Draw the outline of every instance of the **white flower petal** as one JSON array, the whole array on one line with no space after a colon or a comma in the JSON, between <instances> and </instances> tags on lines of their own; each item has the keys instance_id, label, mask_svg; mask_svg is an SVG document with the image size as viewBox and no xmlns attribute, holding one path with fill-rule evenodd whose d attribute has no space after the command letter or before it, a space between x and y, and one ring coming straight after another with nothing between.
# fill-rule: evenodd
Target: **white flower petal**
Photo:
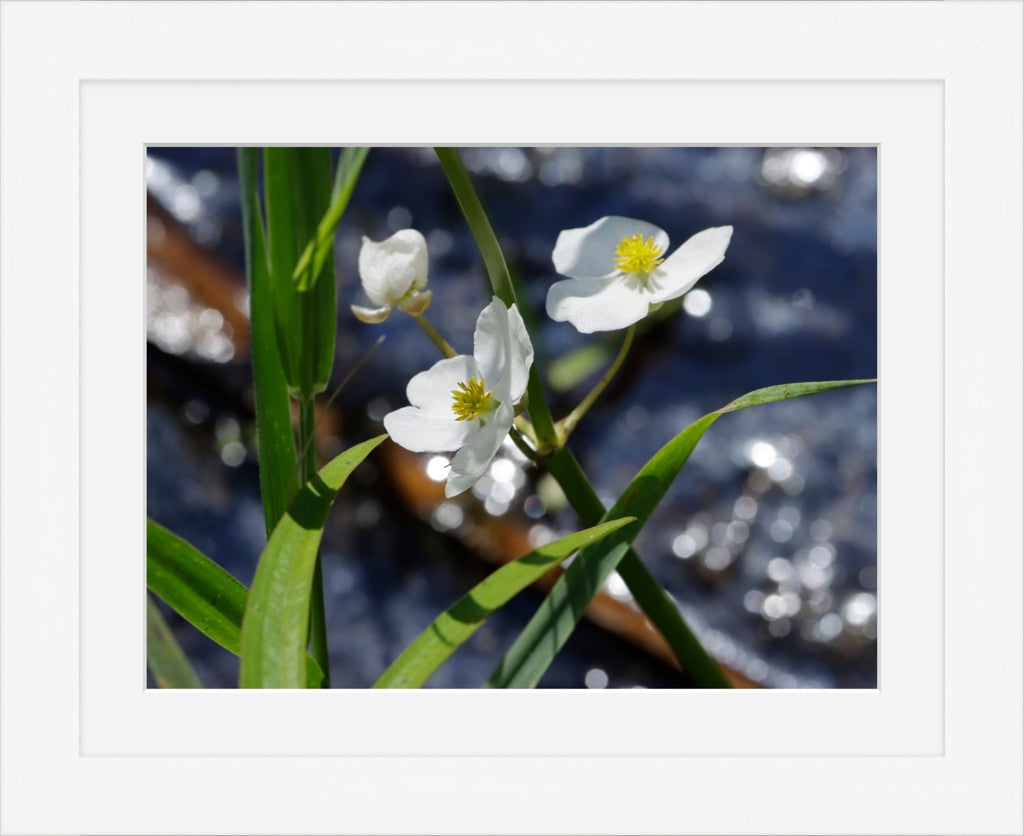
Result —
<instances>
[{"instance_id":1,"label":"white flower petal","mask_svg":"<svg viewBox=\"0 0 1024 836\"><path fill-rule=\"evenodd\" d=\"M692 236L664 261L648 279L648 286L651 302L662 302L677 298L691 289L699 279L722 262L733 232L732 225L706 229Z\"/></svg>"},{"instance_id":2,"label":"white flower petal","mask_svg":"<svg viewBox=\"0 0 1024 836\"><path fill-rule=\"evenodd\" d=\"M429 369L414 376L408 383L406 393L410 404L421 409L426 413L438 417L444 417L454 422L456 416L452 410L452 392L459 383L465 382L474 377L480 377L480 372L474 359L466 355L459 355L455 357L440 360Z\"/></svg>"},{"instance_id":3,"label":"white flower petal","mask_svg":"<svg viewBox=\"0 0 1024 836\"><path fill-rule=\"evenodd\" d=\"M555 321L568 321L582 333L617 330L630 326L648 314L650 298L644 288L636 279L618 276L604 279L573 279L557 282L549 288L546 305L547 314Z\"/></svg>"},{"instance_id":4,"label":"white flower petal","mask_svg":"<svg viewBox=\"0 0 1024 836\"><path fill-rule=\"evenodd\" d=\"M526 390L529 372L534 356L532 345L520 313L514 303L509 309L498 297L493 297L491 303L479 314L474 335L474 356L489 389L501 400L518 401Z\"/></svg>"},{"instance_id":5,"label":"white flower petal","mask_svg":"<svg viewBox=\"0 0 1024 836\"><path fill-rule=\"evenodd\" d=\"M605 216L587 227L565 230L559 234L552 256L554 267L558 273L572 278L585 279L610 277L618 272L615 266L615 250L623 238L639 233L646 239L653 235L656 244L665 252L669 243L668 235L660 228L645 221L618 216Z\"/></svg>"},{"instance_id":6,"label":"white flower petal","mask_svg":"<svg viewBox=\"0 0 1024 836\"><path fill-rule=\"evenodd\" d=\"M427 244L421 233L411 228L397 232L382 242L374 242L364 237L358 260L359 271L364 291L377 306L394 305L411 289L420 289L426 286L428 267Z\"/></svg>"},{"instance_id":7,"label":"white flower petal","mask_svg":"<svg viewBox=\"0 0 1024 836\"><path fill-rule=\"evenodd\" d=\"M386 305L378 308L371 308L352 304L350 307L353 314L357 319L365 323L371 324L375 324L383 322L387 319L392 309L390 305Z\"/></svg>"},{"instance_id":8,"label":"white flower petal","mask_svg":"<svg viewBox=\"0 0 1024 836\"><path fill-rule=\"evenodd\" d=\"M433 415L413 406L407 406L387 414L384 418L384 427L394 441L404 448L414 452L438 452L455 450L461 447L479 428L479 421L457 422L449 410L449 417Z\"/></svg>"},{"instance_id":9,"label":"white flower petal","mask_svg":"<svg viewBox=\"0 0 1024 836\"><path fill-rule=\"evenodd\" d=\"M500 448L512 425L514 417L514 411L511 403L502 403L496 411L492 419L488 422L465 443L452 459L450 472L445 488L446 497L452 497L472 486L487 470L492 459Z\"/></svg>"}]
</instances>

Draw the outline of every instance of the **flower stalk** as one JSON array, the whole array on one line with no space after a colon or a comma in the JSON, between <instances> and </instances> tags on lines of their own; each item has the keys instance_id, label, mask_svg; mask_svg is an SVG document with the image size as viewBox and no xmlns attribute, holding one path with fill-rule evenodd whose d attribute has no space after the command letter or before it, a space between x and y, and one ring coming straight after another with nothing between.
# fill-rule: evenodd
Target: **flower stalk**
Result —
<instances>
[{"instance_id":1,"label":"flower stalk","mask_svg":"<svg viewBox=\"0 0 1024 836\"><path fill-rule=\"evenodd\" d=\"M629 352L636 332L636 324L632 324L627 330L620 350L610 366L578 405L567 415L556 424L559 446L563 446L579 422L591 407L617 373Z\"/></svg>"},{"instance_id":2,"label":"flower stalk","mask_svg":"<svg viewBox=\"0 0 1024 836\"><path fill-rule=\"evenodd\" d=\"M510 436L513 442L516 446L530 461L539 466L543 466L543 460L536 450L532 448L524 435L517 426L513 426L510 430Z\"/></svg>"},{"instance_id":3,"label":"flower stalk","mask_svg":"<svg viewBox=\"0 0 1024 836\"><path fill-rule=\"evenodd\" d=\"M423 313L413 316L413 318L424 332L438 348L446 358L452 358L457 356L457 352L429 321Z\"/></svg>"}]
</instances>

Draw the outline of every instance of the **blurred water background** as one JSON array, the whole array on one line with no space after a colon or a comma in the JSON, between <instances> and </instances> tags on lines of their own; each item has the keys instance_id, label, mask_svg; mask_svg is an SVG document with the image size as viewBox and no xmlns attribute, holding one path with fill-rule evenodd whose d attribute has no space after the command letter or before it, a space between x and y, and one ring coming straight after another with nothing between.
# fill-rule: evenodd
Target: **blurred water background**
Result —
<instances>
[{"instance_id":1,"label":"blurred water background","mask_svg":"<svg viewBox=\"0 0 1024 836\"><path fill-rule=\"evenodd\" d=\"M584 344L614 352L615 345L546 319L542 303L555 275L550 256L558 232L614 213L648 220L668 231L671 251L699 229L728 223L736 228L725 261L687 294L681 311L660 320L638 339L624 370L572 436L572 446L602 497L609 504L651 454L689 422L754 388L792 381L874 377L876 372L876 154L873 148L475 148L463 150L467 166L535 313L535 340L557 417L572 408L594 378L578 379ZM721 418L704 438L637 542L638 554L677 600L709 652L754 682L768 687L872 688L876 686L877 601L876 532L876 391L866 386L741 411ZM153 148L148 157L150 263L146 272L149 369L147 512L249 584L265 539L256 470L249 364L244 338L246 294L234 148ZM580 526L554 487L507 447L472 493L422 509L413 507L374 460L357 470L329 518L323 551L334 687L367 687L434 617L492 570L474 554L473 533L491 517L521 528L535 545ZM378 240L410 225L425 233L430 253L431 320L460 352L471 352L473 323L490 296L477 250L431 149L381 148L372 151L341 225L336 248L339 319L335 380L340 380L383 332L387 337L335 400L341 414L320 442L323 457L380 431L383 414L403 403L407 379L436 360L434 347L407 317L395 314L383 325L367 326L353 319L347 305L363 300L355 264L362 235ZM627 640L583 622L545 676L541 687L685 687L687 678ZM529 589L496 614L427 684L431 687L478 687L542 600ZM206 687L234 687L238 661L169 612L168 618ZM194 246L223 264L212 291L180 261L152 258L153 249L179 224ZM426 479L444 479L445 456L423 455L415 463ZM632 607L625 584L613 574L605 591L624 608Z\"/></svg>"}]
</instances>

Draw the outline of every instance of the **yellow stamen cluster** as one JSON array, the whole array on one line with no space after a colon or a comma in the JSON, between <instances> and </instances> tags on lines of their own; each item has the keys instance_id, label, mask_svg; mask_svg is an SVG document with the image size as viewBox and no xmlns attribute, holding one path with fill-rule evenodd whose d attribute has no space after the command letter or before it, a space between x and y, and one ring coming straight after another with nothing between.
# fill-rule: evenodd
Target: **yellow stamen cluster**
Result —
<instances>
[{"instance_id":1,"label":"yellow stamen cluster","mask_svg":"<svg viewBox=\"0 0 1024 836\"><path fill-rule=\"evenodd\" d=\"M490 393L485 391L484 383L481 379L474 377L464 382L460 382L456 389L452 390L452 409L457 421L465 421L475 419L490 408L492 399Z\"/></svg>"},{"instance_id":2,"label":"yellow stamen cluster","mask_svg":"<svg viewBox=\"0 0 1024 836\"><path fill-rule=\"evenodd\" d=\"M615 267L623 273L645 275L652 271L665 260L659 257L664 249L656 244L653 235L644 240L641 232L631 236L624 237L619 243L615 251Z\"/></svg>"}]
</instances>

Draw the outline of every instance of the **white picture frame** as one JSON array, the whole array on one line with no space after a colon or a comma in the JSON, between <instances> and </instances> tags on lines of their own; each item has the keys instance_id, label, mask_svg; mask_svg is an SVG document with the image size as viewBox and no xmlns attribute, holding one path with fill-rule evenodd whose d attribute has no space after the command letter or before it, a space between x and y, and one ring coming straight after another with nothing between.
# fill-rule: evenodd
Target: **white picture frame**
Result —
<instances>
[{"instance_id":1,"label":"white picture frame","mask_svg":"<svg viewBox=\"0 0 1024 836\"><path fill-rule=\"evenodd\" d=\"M2 16L2 202L0 612L0 829L3 833L676 832L715 833L927 832L1017 833L1022 831L1022 360L1022 2L880 3L2 3ZM145 425L143 411L144 148L149 144L345 143L468 144L879 144L880 678L877 690L833 692L147 692L142 678ZM795 736L786 718L814 718L818 732ZM637 118L622 119L624 93Z\"/></svg>"}]
</instances>

